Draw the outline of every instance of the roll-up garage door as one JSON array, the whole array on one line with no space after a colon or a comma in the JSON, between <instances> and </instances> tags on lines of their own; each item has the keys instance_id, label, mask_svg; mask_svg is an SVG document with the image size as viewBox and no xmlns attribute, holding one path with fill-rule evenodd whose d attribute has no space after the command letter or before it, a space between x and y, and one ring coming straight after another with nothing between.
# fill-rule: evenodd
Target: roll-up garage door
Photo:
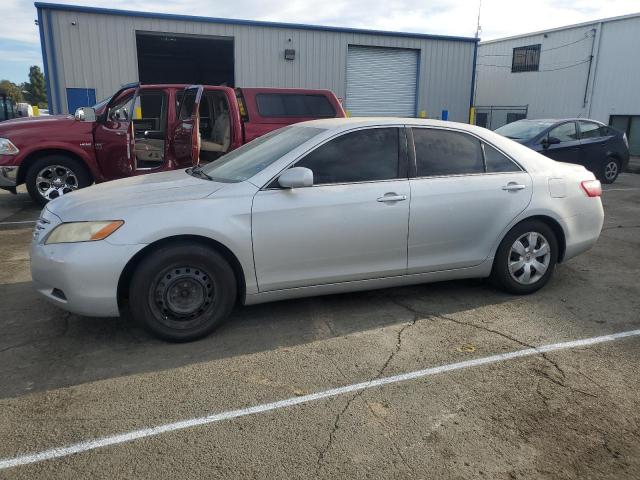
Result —
<instances>
[{"instance_id":1,"label":"roll-up garage door","mask_svg":"<svg viewBox=\"0 0 640 480\"><path fill-rule=\"evenodd\" d=\"M412 117L416 114L418 50L349 45L348 49L346 105L351 116L391 116Z\"/></svg>"}]
</instances>

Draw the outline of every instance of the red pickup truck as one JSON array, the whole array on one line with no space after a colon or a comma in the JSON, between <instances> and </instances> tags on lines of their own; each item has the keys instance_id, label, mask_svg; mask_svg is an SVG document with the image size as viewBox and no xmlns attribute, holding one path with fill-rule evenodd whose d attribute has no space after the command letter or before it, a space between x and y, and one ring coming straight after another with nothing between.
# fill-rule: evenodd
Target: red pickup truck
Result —
<instances>
[{"instance_id":1,"label":"red pickup truck","mask_svg":"<svg viewBox=\"0 0 640 480\"><path fill-rule=\"evenodd\" d=\"M201 161L209 162L265 133L293 123L317 118L344 117L346 113L332 91L324 90L258 88L232 88L221 86L150 85L128 84L107 99L93 106L78 109L74 114L9 120L0 124L0 188L15 192L17 186L25 182L30 196L41 204L94 182L101 182L129 176L193 166Z\"/></svg>"}]
</instances>

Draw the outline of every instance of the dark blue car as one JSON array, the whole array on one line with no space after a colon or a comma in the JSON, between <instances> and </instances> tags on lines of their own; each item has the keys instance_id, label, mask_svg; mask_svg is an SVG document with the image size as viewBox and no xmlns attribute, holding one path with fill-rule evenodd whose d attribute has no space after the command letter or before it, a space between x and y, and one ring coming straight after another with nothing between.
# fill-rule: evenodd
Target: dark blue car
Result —
<instances>
[{"instance_id":1,"label":"dark blue car","mask_svg":"<svg viewBox=\"0 0 640 480\"><path fill-rule=\"evenodd\" d=\"M581 164L591 171L604 183L613 183L621 172L627 167L629 160L628 142L625 134L594 120L580 119L543 119L539 120L521 120L499 127L495 132L523 144L542 154L555 160L563 162Z\"/></svg>"}]
</instances>

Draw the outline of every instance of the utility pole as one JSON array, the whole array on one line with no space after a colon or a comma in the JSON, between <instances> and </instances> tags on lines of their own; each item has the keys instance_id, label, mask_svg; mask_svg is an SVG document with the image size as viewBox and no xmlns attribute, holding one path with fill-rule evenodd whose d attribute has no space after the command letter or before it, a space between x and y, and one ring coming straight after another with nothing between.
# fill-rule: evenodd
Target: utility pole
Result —
<instances>
[{"instance_id":1,"label":"utility pole","mask_svg":"<svg viewBox=\"0 0 640 480\"><path fill-rule=\"evenodd\" d=\"M477 19L477 27L476 31L475 38L479 39L481 31L480 19L481 15L481 8L482 0L479 0L478 14Z\"/></svg>"}]
</instances>

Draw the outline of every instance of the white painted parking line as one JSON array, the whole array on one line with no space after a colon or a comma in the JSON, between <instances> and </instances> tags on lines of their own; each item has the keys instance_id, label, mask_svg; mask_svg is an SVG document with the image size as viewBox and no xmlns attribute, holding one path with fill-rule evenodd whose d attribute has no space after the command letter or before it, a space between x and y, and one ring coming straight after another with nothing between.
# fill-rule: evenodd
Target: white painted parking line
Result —
<instances>
[{"instance_id":1,"label":"white painted parking line","mask_svg":"<svg viewBox=\"0 0 640 480\"><path fill-rule=\"evenodd\" d=\"M631 191L640 190L640 188L606 188L602 190L606 192L611 191Z\"/></svg>"},{"instance_id":2,"label":"white painted parking line","mask_svg":"<svg viewBox=\"0 0 640 480\"><path fill-rule=\"evenodd\" d=\"M630 337L640 336L640 329L573 341L551 344L450 364L439 366L388 377L381 378L306 395L241 409L222 412L203 417L189 419L82 442L71 445L0 460L0 470L18 466L30 464L92 450L170 432L261 413L277 410L375 387L407 381L452 371L562 350L589 346Z\"/></svg>"}]
</instances>

